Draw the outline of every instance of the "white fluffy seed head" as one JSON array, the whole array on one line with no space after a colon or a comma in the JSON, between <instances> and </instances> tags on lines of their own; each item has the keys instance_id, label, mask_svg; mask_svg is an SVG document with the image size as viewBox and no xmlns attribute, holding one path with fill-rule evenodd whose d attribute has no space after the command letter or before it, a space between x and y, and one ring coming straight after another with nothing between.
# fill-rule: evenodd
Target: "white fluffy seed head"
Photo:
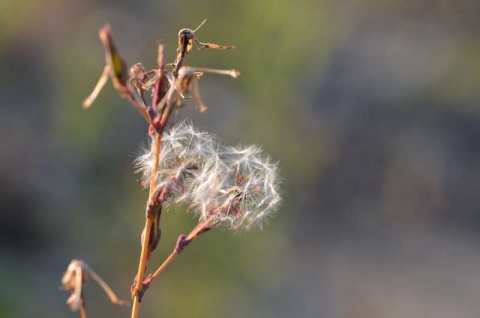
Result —
<instances>
[{"instance_id":1,"label":"white fluffy seed head","mask_svg":"<svg viewBox=\"0 0 480 318\"><path fill-rule=\"evenodd\" d=\"M241 209L238 213L235 209L231 212L238 215L230 220L232 227L242 229L248 229L253 226L258 225L273 211L276 209L280 201L280 196L278 192L279 185L277 164L271 162L270 158L264 155L261 149L255 146L248 147L226 147L223 154L224 160L229 167L227 181L224 185L223 194L225 200L223 204L232 206L234 204Z\"/></svg>"},{"instance_id":2,"label":"white fluffy seed head","mask_svg":"<svg viewBox=\"0 0 480 318\"><path fill-rule=\"evenodd\" d=\"M217 137L207 133L199 131L183 121L162 136L161 158L157 175L157 183L159 188L168 186L170 197L169 203L181 202L189 204L197 214L201 221L213 220L216 225L223 225L238 230L250 228L261 223L271 212L275 211L280 202L278 172L277 164L271 162L270 158L264 155L261 149L255 146L247 147L230 147L221 145ZM137 172L143 173L143 183L148 184L153 172L154 160L155 139L153 137L150 147L145 149L135 162Z\"/></svg>"},{"instance_id":3,"label":"white fluffy seed head","mask_svg":"<svg viewBox=\"0 0 480 318\"><path fill-rule=\"evenodd\" d=\"M160 155L160 161L157 173L157 186L162 187L168 184L174 191L178 199L188 195L187 191L191 189L190 183L194 181L197 175L202 173L208 163L216 160L217 155L216 144L215 140L205 133L194 129L192 126L183 122L163 134ZM142 173L142 183L147 187L152 176L155 160L156 137L151 137L150 144L135 161L136 173Z\"/></svg>"}]
</instances>

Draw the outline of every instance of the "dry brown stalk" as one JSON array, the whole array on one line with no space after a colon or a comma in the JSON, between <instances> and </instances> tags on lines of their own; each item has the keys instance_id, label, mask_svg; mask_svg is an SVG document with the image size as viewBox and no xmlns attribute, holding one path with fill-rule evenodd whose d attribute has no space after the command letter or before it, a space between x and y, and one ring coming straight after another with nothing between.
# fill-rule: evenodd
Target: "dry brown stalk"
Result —
<instances>
[{"instance_id":1,"label":"dry brown stalk","mask_svg":"<svg viewBox=\"0 0 480 318\"><path fill-rule=\"evenodd\" d=\"M111 36L111 27L107 24L99 30L99 35L105 52L106 64L97 84L92 92L83 103L83 108L89 108L104 86L109 76L112 80L114 87L122 97L130 101L140 114L149 124L149 133L155 135L154 164L152 175L149 181L149 196L147 201L145 225L142 233L141 248L137 273L131 289L133 304L131 318L138 318L140 306L144 293L151 283L151 277L156 278L164 269L158 270L152 275L145 279L145 272L151 255L157 246L161 237L160 218L163 202L162 189L158 189L157 174L161 156L162 134L169 121L173 109L178 100L187 98L183 95L192 92L202 112L207 109L201 100L198 88L198 78L205 72L227 75L235 78L240 74L234 70L217 70L205 68L196 68L182 67L185 58L195 43L199 45L200 49L209 48L220 50L230 50L235 46L222 46L217 44L200 42L194 33L204 24L206 20L194 31L186 28L179 31L177 53L174 63L168 64L174 67L171 73L165 70L165 45L160 42L158 49L157 68L149 71L145 70L142 64L136 63L129 70L124 60L118 52ZM212 224L207 221L200 224L185 238L177 243L177 246L172 254L160 268L165 268L186 245L200 234L208 230ZM113 302L118 301L108 292L109 288L103 287L103 281L92 276L102 286ZM150 105L145 99L144 92L153 90ZM86 316L86 312L82 309L81 314Z\"/></svg>"}]
</instances>

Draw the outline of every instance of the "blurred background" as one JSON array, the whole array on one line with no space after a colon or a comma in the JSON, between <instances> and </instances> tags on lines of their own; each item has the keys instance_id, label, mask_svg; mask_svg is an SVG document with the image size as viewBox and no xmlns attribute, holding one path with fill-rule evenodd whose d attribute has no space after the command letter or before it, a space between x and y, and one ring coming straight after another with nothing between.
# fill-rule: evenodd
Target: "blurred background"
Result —
<instances>
[{"instance_id":1,"label":"blurred background","mask_svg":"<svg viewBox=\"0 0 480 318\"><path fill-rule=\"evenodd\" d=\"M229 144L259 144L281 164L283 206L262 230L237 234L217 229L195 241L153 285L144 298L141 317L472 317L480 313L480 24L480 2L467 0L451 1L275 1L271 0L219 1L68 1L52 0L20 2L5 0L0 1L0 282L0 317L79 317L64 304L69 294L59 290L60 278L72 258L82 259L107 281L122 299L130 298L129 288L137 269L147 192L137 185L132 162L146 138L147 123L108 84L90 110L83 111L80 104L93 88L104 65L104 55L97 31L106 22L110 22L117 47L129 65L142 61L147 69L155 67L158 40L167 42L167 61L174 62L178 29L197 27L204 18L208 22L196 33L200 41L236 46L235 51L192 50L185 65L241 70L242 76L236 80L208 74L199 82L203 100L209 107L208 114L199 114L192 101L180 112L179 119L189 118L200 128L218 134ZM178 235L190 231L196 221L182 208L163 212L163 237L149 268L151 272L170 252ZM130 308L114 307L92 281L85 288L89 317L130 317Z\"/></svg>"}]
</instances>

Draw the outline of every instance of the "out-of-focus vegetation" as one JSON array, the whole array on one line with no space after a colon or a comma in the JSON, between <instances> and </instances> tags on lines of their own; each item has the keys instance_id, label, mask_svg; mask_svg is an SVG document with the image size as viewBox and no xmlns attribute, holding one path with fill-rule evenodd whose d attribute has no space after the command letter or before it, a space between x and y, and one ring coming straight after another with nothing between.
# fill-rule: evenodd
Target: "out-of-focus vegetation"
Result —
<instances>
[{"instance_id":1,"label":"out-of-focus vegetation","mask_svg":"<svg viewBox=\"0 0 480 318\"><path fill-rule=\"evenodd\" d=\"M480 307L480 210L480 52L479 3L474 1L276 1L108 1L42 1L16 2L9 0L0 3L0 146L0 246L0 317L77 317L65 305L67 293L58 291L59 279L72 257L84 259L124 298L128 298L130 285L135 275L147 193L139 188L131 164L139 146L147 139L144 119L108 85L90 110L84 112L80 103L91 91L104 65L103 50L97 35L99 27L109 21L119 50L130 64L141 61L147 68L155 65L157 40L164 39L169 61L174 61L177 31L184 27L194 28L204 19L209 20L197 33L200 40L236 46L234 52L192 51L186 65L239 69L243 75L235 81L204 75L199 86L210 113L198 114L192 102L180 112L180 118L189 117L197 126L222 136L229 143L257 143L281 162L285 202L283 207L262 231L234 235L227 231L215 231L194 242L149 290L144 300L141 317L477 317ZM150 269L170 252L179 233L189 231L195 222L183 209L164 212L163 239ZM87 309L92 317L129 316L129 309L113 307L96 285L86 286Z\"/></svg>"}]
</instances>

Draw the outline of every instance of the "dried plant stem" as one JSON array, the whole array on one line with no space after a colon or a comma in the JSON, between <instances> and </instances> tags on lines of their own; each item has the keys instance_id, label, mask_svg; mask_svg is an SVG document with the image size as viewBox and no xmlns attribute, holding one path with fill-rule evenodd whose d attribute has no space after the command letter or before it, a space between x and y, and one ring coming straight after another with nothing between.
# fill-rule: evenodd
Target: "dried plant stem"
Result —
<instances>
[{"instance_id":1,"label":"dried plant stem","mask_svg":"<svg viewBox=\"0 0 480 318\"><path fill-rule=\"evenodd\" d=\"M143 102L139 102L136 97L137 95L135 91L129 86L124 86L125 89L127 89L127 93L125 93L124 98L125 98L130 101L144 119L149 123L151 123L151 121L147 113L143 104Z\"/></svg>"},{"instance_id":2,"label":"dried plant stem","mask_svg":"<svg viewBox=\"0 0 480 318\"><path fill-rule=\"evenodd\" d=\"M158 108L164 110L162 115L159 119L159 122L152 123L149 119L149 122L156 128L156 138L154 156L155 160L150 183L148 205L153 204L153 197L155 193L157 181L157 173L160 161L162 134L168 120L171 110L170 104L174 91L174 87L172 84L167 94L163 97L158 106ZM136 284L133 296L133 302L131 318L137 318L140 310L140 302L139 293L142 292L144 279L148 258L151 234L155 216L147 214L145 228L144 238L140 257ZM164 66L164 46L161 42L158 49L158 62L160 72L163 72ZM154 97L152 101L152 107L156 112L160 86L162 84L160 75L155 87Z\"/></svg>"},{"instance_id":3,"label":"dried plant stem","mask_svg":"<svg viewBox=\"0 0 480 318\"><path fill-rule=\"evenodd\" d=\"M89 108L96 98L108 80L109 76L110 68L107 64L104 68L102 73L94 89L90 95L85 99L82 105L83 108L85 109Z\"/></svg>"},{"instance_id":4,"label":"dried plant stem","mask_svg":"<svg viewBox=\"0 0 480 318\"><path fill-rule=\"evenodd\" d=\"M88 275L98 283L99 285L105 292L113 304L120 305L126 305L129 303L127 302L122 300L117 297L117 296L104 280L99 277L91 268L88 268Z\"/></svg>"},{"instance_id":5,"label":"dried plant stem","mask_svg":"<svg viewBox=\"0 0 480 318\"><path fill-rule=\"evenodd\" d=\"M212 43L201 43L195 36L195 32L204 24L205 19L196 30L182 29L179 33L177 55L174 63L172 72L165 71L165 45L161 42L158 47L158 69L146 72L140 63L136 64L129 70L125 61L120 55L113 41L110 26L107 24L99 30L99 36L105 51L106 64L98 82L91 94L86 98L83 104L84 109L90 107L104 86L109 76L121 97L131 102L143 118L150 124L149 131L155 134L154 164L150 181L149 196L147 202L145 226L143 232L137 275L132 290L133 304L131 318L138 318L143 295L153 279L157 278L161 273L186 246L201 234L211 229L216 222L215 215L200 223L192 230L188 236L181 235L173 252L157 270L154 274L144 279L149 260L161 237L160 218L164 198L159 197L162 193L157 187L157 173L159 168L162 142L162 134L176 105L181 101L177 98L185 98L182 93L188 93L191 88L201 109L207 110L200 98L196 81L205 72L227 75L236 78L240 73L235 70L218 70L207 68L200 68L195 71L190 68L183 69L183 73L188 72L179 79L179 73L186 56L190 51L194 43L201 45L200 49L209 48L220 50L234 49L234 46L223 46ZM116 304L126 304L120 300L103 280L90 269L90 274L104 290L112 302ZM143 93L151 89L154 80L156 74L156 81L153 91L152 102L149 106L145 101ZM87 318L85 308L81 307L81 318ZM83 280L81 273L77 276ZM167 91L168 82L170 86Z\"/></svg>"},{"instance_id":6,"label":"dried plant stem","mask_svg":"<svg viewBox=\"0 0 480 318\"><path fill-rule=\"evenodd\" d=\"M159 276L166 268L179 254L176 250L169 255L165 261L164 261L150 278L150 282L151 282Z\"/></svg>"},{"instance_id":7,"label":"dried plant stem","mask_svg":"<svg viewBox=\"0 0 480 318\"><path fill-rule=\"evenodd\" d=\"M234 78L236 78L240 76L240 72L234 69L228 70L224 70L208 68L203 68L195 67L195 71L199 72L203 72L216 74L230 76Z\"/></svg>"},{"instance_id":8,"label":"dried plant stem","mask_svg":"<svg viewBox=\"0 0 480 318\"><path fill-rule=\"evenodd\" d=\"M155 147L154 156L155 160L153 169L152 173L152 177L150 181L149 196L149 203L152 199L153 195L155 191L157 180L157 175L160 159L160 155L162 136L159 132L156 135Z\"/></svg>"},{"instance_id":9,"label":"dried plant stem","mask_svg":"<svg viewBox=\"0 0 480 318\"><path fill-rule=\"evenodd\" d=\"M149 239L153 223L153 218L148 216L147 216L146 220L144 238L141 250L141 254L140 257L136 284L133 296L133 302L131 318L137 318L139 313L140 307L140 303L139 294L142 290L143 286L143 276L144 278L147 262L148 248L150 241Z\"/></svg>"},{"instance_id":10,"label":"dried plant stem","mask_svg":"<svg viewBox=\"0 0 480 318\"><path fill-rule=\"evenodd\" d=\"M80 314L81 318L87 318L87 314L85 309L82 305L82 307L80 307Z\"/></svg>"},{"instance_id":11,"label":"dried plant stem","mask_svg":"<svg viewBox=\"0 0 480 318\"><path fill-rule=\"evenodd\" d=\"M139 313L140 308L140 304L139 293L143 287L143 283L145 272L147 265L148 252L148 248L150 244L150 237L154 219L154 216L147 214L145 228L145 233L140 256L137 276L137 280L133 297L132 318L137 318ZM155 162L152 177L150 181L150 186L148 204L150 204L152 200L155 190L157 179L156 179L159 164L161 144L161 134L157 132L156 137L156 144L154 156L155 156Z\"/></svg>"},{"instance_id":12,"label":"dried plant stem","mask_svg":"<svg viewBox=\"0 0 480 318\"><path fill-rule=\"evenodd\" d=\"M195 239L201 234L205 232L210 229L213 224L214 219L216 215L210 216L210 218L203 222L200 222L189 234L184 240L189 243ZM149 278L149 283L150 283L157 278L180 253L181 251L178 250L178 246L174 250L160 266ZM178 241L177 244L178 245Z\"/></svg>"},{"instance_id":13,"label":"dried plant stem","mask_svg":"<svg viewBox=\"0 0 480 318\"><path fill-rule=\"evenodd\" d=\"M145 234L142 246L138 269L137 278L134 294L133 295L132 318L137 318L140 308L139 294L143 287L143 278L145 273L147 260L149 241L149 239L153 223L153 219L151 217L147 217L145 227Z\"/></svg>"}]
</instances>

